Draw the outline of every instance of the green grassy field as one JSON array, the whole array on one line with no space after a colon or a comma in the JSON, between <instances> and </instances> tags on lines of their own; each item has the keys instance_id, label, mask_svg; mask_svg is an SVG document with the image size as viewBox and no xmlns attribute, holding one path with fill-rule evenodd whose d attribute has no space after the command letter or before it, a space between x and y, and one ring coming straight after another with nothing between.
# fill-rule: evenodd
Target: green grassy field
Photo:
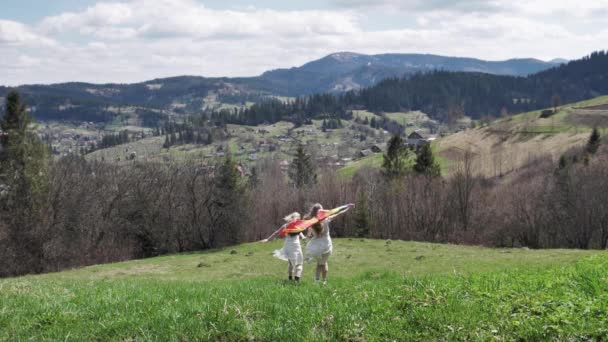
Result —
<instances>
[{"instance_id":1,"label":"green grassy field","mask_svg":"<svg viewBox=\"0 0 608 342\"><path fill-rule=\"evenodd\" d=\"M0 280L0 340L227 340L291 341L316 340L586 340L608 338L608 256L603 252L560 250L495 249L394 241L338 239L335 244L335 254L331 260L329 285L314 286L310 265L305 265L303 281L298 286L285 281L286 264L269 256L272 250L280 247L281 242L247 244L223 250L179 255L91 267L59 273Z\"/></svg>"}]
</instances>

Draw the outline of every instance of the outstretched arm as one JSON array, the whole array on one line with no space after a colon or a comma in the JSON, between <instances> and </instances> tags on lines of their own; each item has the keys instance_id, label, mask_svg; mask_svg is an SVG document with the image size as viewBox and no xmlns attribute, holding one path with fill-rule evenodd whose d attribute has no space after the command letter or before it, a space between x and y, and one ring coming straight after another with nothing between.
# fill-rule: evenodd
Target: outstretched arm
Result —
<instances>
[{"instance_id":1,"label":"outstretched arm","mask_svg":"<svg viewBox=\"0 0 608 342\"><path fill-rule=\"evenodd\" d=\"M273 240L280 232L282 230L288 225L286 224L282 226L279 229L274 232L267 238L261 241L262 242L268 242Z\"/></svg>"}]
</instances>

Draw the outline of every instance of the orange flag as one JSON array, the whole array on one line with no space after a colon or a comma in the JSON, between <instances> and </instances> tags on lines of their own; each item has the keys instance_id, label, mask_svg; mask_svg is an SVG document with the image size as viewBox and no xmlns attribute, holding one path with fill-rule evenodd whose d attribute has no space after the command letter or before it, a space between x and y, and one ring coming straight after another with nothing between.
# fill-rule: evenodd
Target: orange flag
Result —
<instances>
[{"instance_id":1,"label":"orange flag","mask_svg":"<svg viewBox=\"0 0 608 342\"><path fill-rule=\"evenodd\" d=\"M319 210L317 217L306 220L295 220L289 223L278 235L283 236L289 234L299 233L304 231L315 224L319 223L329 218L335 217L345 212L354 207L354 204L348 204L329 210Z\"/></svg>"}]
</instances>

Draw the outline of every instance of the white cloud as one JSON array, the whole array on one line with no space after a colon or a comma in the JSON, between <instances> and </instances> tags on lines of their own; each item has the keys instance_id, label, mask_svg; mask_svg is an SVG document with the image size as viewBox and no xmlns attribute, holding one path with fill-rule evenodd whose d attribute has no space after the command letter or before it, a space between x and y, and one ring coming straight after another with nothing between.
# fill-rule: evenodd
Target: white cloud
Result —
<instances>
[{"instance_id":1,"label":"white cloud","mask_svg":"<svg viewBox=\"0 0 608 342\"><path fill-rule=\"evenodd\" d=\"M219 10L206 7L196 0L133 0L129 1L102 1L80 12L72 12L46 18L36 25L28 26L14 21L0 20L0 67L1 83L15 84L72 81L107 82L135 82L160 77L188 74L210 76L239 76L256 75L270 69L298 65L337 51L352 51L364 53L404 52L467 56L496 60L517 57L534 57L546 59L557 57L576 58L603 47L602 42L608 41L608 30L602 25L588 27L601 6L608 5L607 0L598 0L599 6L590 3L574 4L560 0L531 2L520 0L513 0L508 7L495 2L480 7L481 0L384 1L351 3L348 10L281 11L251 7L237 10ZM398 10L405 25L388 30L374 30L363 24L378 19L370 13L377 10ZM573 12L565 19L558 13ZM467 8L480 9L470 13Z\"/></svg>"},{"instance_id":2,"label":"white cloud","mask_svg":"<svg viewBox=\"0 0 608 342\"><path fill-rule=\"evenodd\" d=\"M106 39L159 38L180 37L228 39L267 35L280 36L290 36L306 34L342 34L351 33L357 30L356 17L350 13L344 13L321 11L287 11L259 10L241 11L208 9L194 0L135 0L128 3L115 2L99 3L80 13L66 13L44 19L40 27L47 32L54 33L76 30L83 34Z\"/></svg>"},{"instance_id":3,"label":"white cloud","mask_svg":"<svg viewBox=\"0 0 608 342\"><path fill-rule=\"evenodd\" d=\"M52 40L36 34L32 29L21 23L13 21L0 19L0 45L6 45L10 44L12 45L35 44L43 44L45 45L52 44Z\"/></svg>"}]
</instances>

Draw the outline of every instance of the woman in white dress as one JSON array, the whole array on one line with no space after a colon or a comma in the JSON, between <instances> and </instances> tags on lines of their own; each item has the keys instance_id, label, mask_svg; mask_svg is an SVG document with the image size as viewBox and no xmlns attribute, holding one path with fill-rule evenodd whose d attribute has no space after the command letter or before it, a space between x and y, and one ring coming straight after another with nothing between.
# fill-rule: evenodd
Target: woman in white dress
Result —
<instances>
[{"instance_id":1,"label":"woman in white dress","mask_svg":"<svg viewBox=\"0 0 608 342\"><path fill-rule=\"evenodd\" d=\"M317 284L320 280L321 275L324 286L327 282L328 266L328 260L333 251L333 246L330 234L329 221L330 223L331 217L323 221L312 226L310 233L312 237L306 247L306 258L308 262L316 261L317 265L315 275L315 281ZM316 217L319 211L323 209L322 204L315 204L311 209L308 218Z\"/></svg>"},{"instance_id":2,"label":"woman in white dress","mask_svg":"<svg viewBox=\"0 0 608 342\"><path fill-rule=\"evenodd\" d=\"M291 280L295 279L296 283L300 280L303 270L303 255L300 240L302 239L306 239L305 235L301 233L289 233L285 236L283 249L273 251L273 256L277 258L288 262L288 279ZM283 219L287 222L282 226L269 237L261 242L267 242L272 240L290 223L295 220L300 220L300 213L294 212Z\"/></svg>"}]
</instances>

